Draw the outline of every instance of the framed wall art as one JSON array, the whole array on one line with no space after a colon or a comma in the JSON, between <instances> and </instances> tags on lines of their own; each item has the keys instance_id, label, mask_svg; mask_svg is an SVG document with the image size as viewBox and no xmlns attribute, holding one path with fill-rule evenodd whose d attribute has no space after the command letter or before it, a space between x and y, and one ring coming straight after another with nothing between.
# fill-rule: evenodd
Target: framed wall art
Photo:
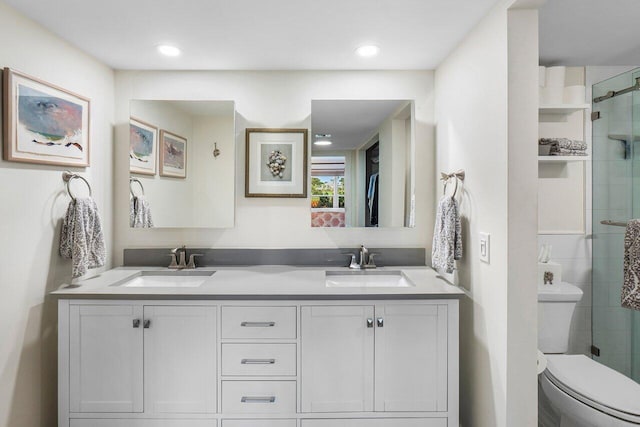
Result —
<instances>
[{"instance_id":1,"label":"framed wall art","mask_svg":"<svg viewBox=\"0 0 640 427\"><path fill-rule=\"evenodd\" d=\"M4 147L3 152L5 160L20 162L66 166L85 167L90 165L90 100L80 95L9 68L4 68L3 77Z\"/></svg>"},{"instance_id":2,"label":"framed wall art","mask_svg":"<svg viewBox=\"0 0 640 427\"><path fill-rule=\"evenodd\" d=\"M271 197L294 198L307 198L307 147L308 133L307 129L259 129L251 128L246 130L245 194L246 197Z\"/></svg>"},{"instance_id":3,"label":"framed wall art","mask_svg":"<svg viewBox=\"0 0 640 427\"><path fill-rule=\"evenodd\" d=\"M162 129L160 132L160 175L168 177L186 178L187 154L187 139Z\"/></svg>"},{"instance_id":4,"label":"framed wall art","mask_svg":"<svg viewBox=\"0 0 640 427\"><path fill-rule=\"evenodd\" d=\"M152 175L156 175L157 144L157 138L158 130L156 127L141 120L131 117L130 120L130 172L139 174Z\"/></svg>"}]
</instances>

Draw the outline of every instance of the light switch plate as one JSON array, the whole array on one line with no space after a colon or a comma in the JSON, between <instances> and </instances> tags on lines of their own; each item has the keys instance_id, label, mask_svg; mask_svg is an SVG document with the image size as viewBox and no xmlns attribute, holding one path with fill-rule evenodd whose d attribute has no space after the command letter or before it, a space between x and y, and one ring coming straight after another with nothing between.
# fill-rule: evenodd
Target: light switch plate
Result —
<instances>
[{"instance_id":1,"label":"light switch plate","mask_svg":"<svg viewBox=\"0 0 640 427\"><path fill-rule=\"evenodd\" d=\"M480 250L480 260L487 263L490 263L490 234L479 232Z\"/></svg>"}]
</instances>

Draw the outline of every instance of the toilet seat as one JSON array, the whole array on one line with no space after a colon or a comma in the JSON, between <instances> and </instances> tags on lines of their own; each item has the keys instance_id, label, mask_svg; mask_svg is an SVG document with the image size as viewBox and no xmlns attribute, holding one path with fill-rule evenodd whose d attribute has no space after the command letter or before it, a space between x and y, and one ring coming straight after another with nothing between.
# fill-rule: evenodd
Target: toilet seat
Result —
<instances>
[{"instance_id":1,"label":"toilet seat","mask_svg":"<svg viewBox=\"0 0 640 427\"><path fill-rule=\"evenodd\" d=\"M565 393L584 404L614 417L631 423L640 425L640 384L617 372L583 355L546 355L548 365L544 375L557 387Z\"/></svg>"}]
</instances>

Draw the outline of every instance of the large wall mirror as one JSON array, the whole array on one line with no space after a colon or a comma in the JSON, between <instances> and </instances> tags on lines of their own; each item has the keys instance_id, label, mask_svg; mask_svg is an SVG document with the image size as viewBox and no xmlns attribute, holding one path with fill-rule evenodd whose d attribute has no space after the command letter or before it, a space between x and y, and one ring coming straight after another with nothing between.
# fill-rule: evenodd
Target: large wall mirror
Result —
<instances>
[{"instance_id":1,"label":"large wall mirror","mask_svg":"<svg viewBox=\"0 0 640 427\"><path fill-rule=\"evenodd\" d=\"M312 106L311 206L311 227L414 227L414 188L412 167L414 148L414 102L409 100L313 100Z\"/></svg>"},{"instance_id":2,"label":"large wall mirror","mask_svg":"<svg viewBox=\"0 0 640 427\"><path fill-rule=\"evenodd\" d=\"M129 215L130 226L136 228L158 227L227 228L234 226L235 188L235 109L233 101L131 100L129 163L130 204Z\"/></svg>"}]
</instances>

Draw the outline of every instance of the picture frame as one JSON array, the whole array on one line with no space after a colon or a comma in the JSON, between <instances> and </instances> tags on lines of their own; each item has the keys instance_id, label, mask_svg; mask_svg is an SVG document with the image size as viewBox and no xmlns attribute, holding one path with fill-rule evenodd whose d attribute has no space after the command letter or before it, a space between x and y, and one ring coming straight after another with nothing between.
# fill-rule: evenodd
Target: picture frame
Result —
<instances>
[{"instance_id":1,"label":"picture frame","mask_svg":"<svg viewBox=\"0 0 640 427\"><path fill-rule=\"evenodd\" d=\"M130 117L129 145L130 161L130 173L149 175L156 175L158 136L158 128L148 123L134 117Z\"/></svg>"},{"instance_id":2,"label":"picture frame","mask_svg":"<svg viewBox=\"0 0 640 427\"><path fill-rule=\"evenodd\" d=\"M4 124L3 157L8 161L61 166L86 167L90 166L90 99L68 90L7 67L3 71L3 120Z\"/></svg>"},{"instance_id":3,"label":"picture frame","mask_svg":"<svg viewBox=\"0 0 640 427\"><path fill-rule=\"evenodd\" d=\"M160 146L159 150L160 156L160 176L179 178L185 179L187 166L187 139L171 132L162 129L160 132Z\"/></svg>"},{"instance_id":4,"label":"picture frame","mask_svg":"<svg viewBox=\"0 0 640 427\"><path fill-rule=\"evenodd\" d=\"M246 133L245 176L245 197L307 198L307 192L308 129L287 129L247 128Z\"/></svg>"}]
</instances>

